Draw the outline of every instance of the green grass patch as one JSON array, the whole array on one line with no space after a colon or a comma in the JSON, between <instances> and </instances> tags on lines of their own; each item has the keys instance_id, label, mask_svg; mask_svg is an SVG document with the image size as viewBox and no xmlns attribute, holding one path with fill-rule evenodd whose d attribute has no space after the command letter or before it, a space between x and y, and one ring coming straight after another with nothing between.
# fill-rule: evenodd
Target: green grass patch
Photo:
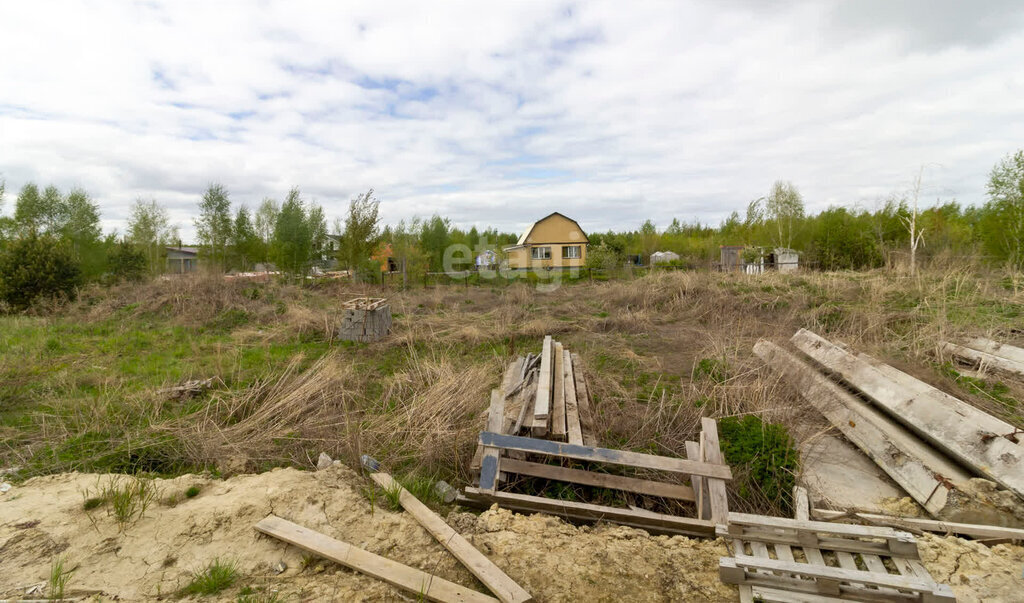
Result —
<instances>
[{"instance_id":1,"label":"green grass patch","mask_svg":"<svg viewBox=\"0 0 1024 603\"><path fill-rule=\"evenodd\" d=\"M792 515L792 492L798 465L798 453L786 428L779 424L766 424L753 414L742 417L728 417L720 420L718 424L723 454L727 463L733 467L738 479L733 482L739 496L753 503L766 502L787 516Z\"/></svg>"},{"instance_id":2,"label":"green grass patch","mask_svg":"<svg viewBox=\"0 0 1024 603\"><path fill-rule=\"evenodd\" d=\"M212 595L217 594L233 586L239 578L238 566L233 562L215 559L201 569L193 573L191 582L181 590L183 595Z\"/></svg>"}]
</instances>

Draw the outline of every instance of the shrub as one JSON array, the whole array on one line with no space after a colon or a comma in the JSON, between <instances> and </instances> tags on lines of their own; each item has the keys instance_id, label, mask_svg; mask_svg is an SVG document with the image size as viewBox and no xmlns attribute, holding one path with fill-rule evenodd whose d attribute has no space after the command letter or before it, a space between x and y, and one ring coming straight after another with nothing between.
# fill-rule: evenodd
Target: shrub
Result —
<instances>
[{"instance_id":1,"label":"shrub","mask_svg":"<svg viewBox=\"0 0 1024 603\"><path fill-rule=\"evenodd\" d=\"M50 237L41 237L33 234L13 241L0 254L0 299L14 310L24 310L39 298L74 299L77 287L81 284L81 269L65 245Z\"/></svg>"},{"instance_id":2,"label":"shrub","mask_svg":"<svg viewBox=\"0 0 1024 603\"><path fill-rule=\"evenodd\" d=\"M147 268L147 258L143 252L127 242L122 242L115 245L108 255L107 262L108 270L112 281L117 282L125 281L132 282L139 282L144 278Z\"/></svg>"},{"instance_id":3,"label":"shrub","mask_svg":"<svg viewBox=\"0 0 1024 603\"><path fill-rule=\"evenodd\" d=\"M787 516L792 514L792 494L798 463L798 453L793 446L793 441L785 427L780 424L766 424L753 414L740 418L730 416L719 421L723 453L728 464L745 469L748 473L736 482L738 496L750 501L765 500Z\"/></svg>"}]
</instances>

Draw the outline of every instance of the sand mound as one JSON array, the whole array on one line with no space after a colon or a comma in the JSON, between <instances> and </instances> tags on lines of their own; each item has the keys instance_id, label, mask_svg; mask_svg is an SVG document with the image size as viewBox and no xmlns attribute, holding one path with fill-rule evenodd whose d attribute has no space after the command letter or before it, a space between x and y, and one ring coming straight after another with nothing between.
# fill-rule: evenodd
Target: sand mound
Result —
<instances>
[{"instance_id":1,"label":"sand mound","mask_svg":"<svg viewBox=\"0 0 1024 603\"><path fill-rule=\"evenodd\" d=\"M65 596L90 596L98 600L153 600L172 596L190 581L193 572L215 559L237 563L241 579L218 600L235 600L242 586L280 593L288 600L402 601L415 599L375 579L303 556L302 551L256 533L252 525L271 513L467 586L483 589L472 576L407 514L374 507L363 493L369 482L347 468L337 465L320 472L280 469L257 475L239 475L223 481L193 475L155 482L160 494L141 519L121 529L105 506L87 512L82 508L86 495L116 476L65 474L35 478L0 495L0 598L43 597L52 560L60 555L73 570ZM454 511L446 519L540 601L736 601L737 591L718 582L718 557L728 554L722 541L648 535L642 531L614 525L575 526L545 515L525 516L494 508L480 515ZM991 548L959 538L923 537L921 555L937 579L950 582L962 601L1003 600L1024 589L1020 573L1024 557L1024 548L999 545ZM194 499L182 496L191 485L201 489ZM288 567L282 574L273 569L281 561Z\"/></svg>"}]
</instances>

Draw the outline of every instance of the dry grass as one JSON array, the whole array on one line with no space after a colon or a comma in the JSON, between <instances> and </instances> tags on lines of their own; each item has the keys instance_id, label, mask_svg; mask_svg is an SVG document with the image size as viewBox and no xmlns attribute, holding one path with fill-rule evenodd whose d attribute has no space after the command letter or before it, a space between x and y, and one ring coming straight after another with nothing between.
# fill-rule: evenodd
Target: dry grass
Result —
<instances>
[{"instance_id":1,"label":"dry grass","mask_svg":"<svg viewBox=\"0 0 1024 603\"><path fill-rule=\"evenodd\" d=\"M22 426L0 425L5 440L28 442L11 446L5 457L22 462L42 447L90 433L100 433L99 452L86 448L81 455L158 454L227 471L256 470L286 463L310 467L321 450L355 465L359 454L369 453L391 467L442 475L463 483L491 386L497 386L504 367L515 355L539 351L542 335L554 335L582 357L594 399L599 436L604 445L682 455L685 441L697 436L700 417L755 415L767 422L786 424L800 440L828 426L750 353L759 337L783 343L801 326L873 355L1006 419L1024 424L1016 409L984 392L969 391L943 368L938 342L979 335L1021 343L1024 318L1024 277L1018 274L984 274L966 267L908 277L885 272L741 275L668 271L630 280L574 284L546 293L521 283L506 287L439 287L401 291L328 283L309 287L196 277L89 291L48 324L66 321L87 324L114 321L128 329L144 329L151 323L180 325L187 332L229 335L228 351L217 353L206 376L224 377L225 386L186 407L171 407L149 389L130 388L132 378L109 372L85 375L82 368L97 361L75 357L66 369L48 376L31 415L31 435ZM335 343L331 334L340 300L365 294L390 297L395 320L394 335L386 341L364 346ZM297 347L282 363L269 363L257 379L242 378L235 350L261 349L285 343ZM85 382L92 393L89 403L66 401L54 394ZM32 376L0 360L0 367L24 381ZM1024 400L1023 385L1007 382L1011 399ZM701 363L721 368L720 374L700 369ZM15 329L24 318L4 318Z\"/></svg>"}]
</instances>

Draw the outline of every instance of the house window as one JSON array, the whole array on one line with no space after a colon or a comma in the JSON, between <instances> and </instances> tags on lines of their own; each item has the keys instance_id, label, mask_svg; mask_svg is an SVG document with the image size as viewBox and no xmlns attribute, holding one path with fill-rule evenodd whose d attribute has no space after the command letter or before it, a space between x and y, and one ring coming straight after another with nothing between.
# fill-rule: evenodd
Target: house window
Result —
<instances>
[{"instance_id":1,"label":"house window","mask_svg":"<svg viewBox=\"0 0 1024 603\"><path fill-rule=\"evenodd\" d=\"M533 247L531 250L532 255L532 259L539 260L551 259L551 247Z\"/></svg>"},{"instance_id":2,"label":"house window","mask_svg":"<svg viewBox=\"0 0 1024 603\"><path fill-rule=\"evenodd\" d=\"M568 259L579 259L581 256L581 246L577 245L571 246L562 246L562 257Z\"/></svg>"}]
</instances>

